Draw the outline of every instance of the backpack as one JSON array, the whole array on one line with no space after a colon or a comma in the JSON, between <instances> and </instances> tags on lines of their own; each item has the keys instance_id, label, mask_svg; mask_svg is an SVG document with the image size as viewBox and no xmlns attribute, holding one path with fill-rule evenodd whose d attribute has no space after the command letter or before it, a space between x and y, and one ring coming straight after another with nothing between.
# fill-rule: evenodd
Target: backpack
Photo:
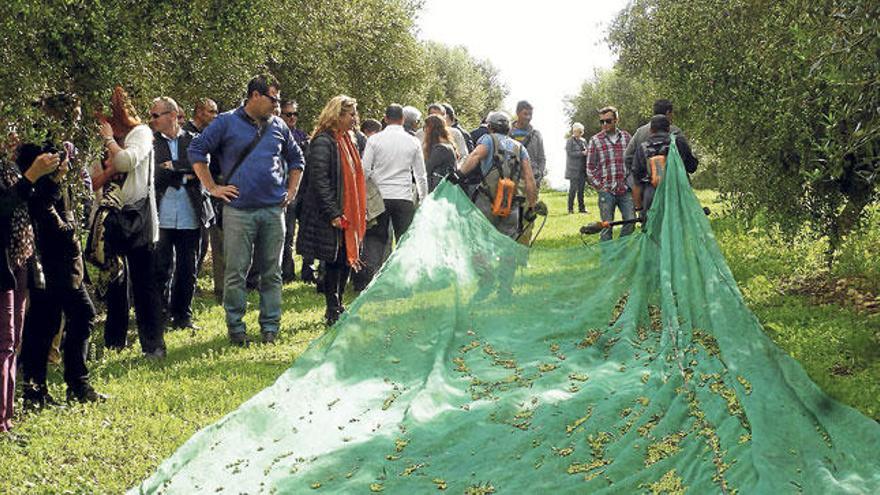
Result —
<instances>
[{"instance_id":1,"label":"backpack","mask_svg":"<svg viewBox=\"0 0 880 495\"><path fill-rule=\"evenodd\" d=\"M525 197L524 181L522 177L522 164L520 158L521 144L514 141L513 150L505 150L496 134L490 134L493 144L494 153L492 159L492 164L488 172L482 175L480 189L487 196L492 205L492 213L499 217L508 217L515 203Z\"/></svg>"},{"instance_id":2,"label":"backpack","mask_svg":"<svg viewBox=\"0 0 880 495\"><path fill-rule=\"evenodd\" d=\"M652 154L646 157L647 170L651 185L657 189L665 174L665 170L667 162L667 157L672 140L676 139L676 134L669 134L669 143L663 143L659 148L652 146L661 143L646 143L645 148L646 155L651 152Z\"/></svg>"}]
</instances>

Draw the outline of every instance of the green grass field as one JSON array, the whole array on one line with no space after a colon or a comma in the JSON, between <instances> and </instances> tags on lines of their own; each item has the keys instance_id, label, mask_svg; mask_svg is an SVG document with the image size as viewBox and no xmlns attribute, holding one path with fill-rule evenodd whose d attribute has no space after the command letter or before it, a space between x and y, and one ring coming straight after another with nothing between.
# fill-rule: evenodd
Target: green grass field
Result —
<instances>
[{"instance_id":1,"label":"green grass field","mask_svg":"<svg viewBox=\"0 0 880 495\"><path fill-rule=\"evenodd\" d=\"M0 493L23 494L56 493L120 493L139 482L198 429L212 423L273 382L322 331L323 299L311 287L298 282L284 286L282 330L277 345L236 348L228 346L222 310L210 297L198 298L195 305L196 322L204 328L197 333L178 331L167 334L168 358L158 364L141 359L137 346L121 352L102 353L90 365L96 389L113 396L107 403L89 406L78 405L17 418L17 432L25 439L21 443L0 440ZM712 222L723 251L752 310L757 314L769 336L803 365L813 380L832 396L878 420L880 414L880 313L868 311L845 297L821 305L809 290L792 291L793 278L823 277L827 279L853 278L864 281L861 288L876 297L880 275L880 264L866 255L880 240L879 214L875 209L866 233L849 240L834 272L822 271L823 243L800 238L789 242L781 240L773 228L762 226L760 218L749 222L713 213ZM589 215L565 215L565 193L548 192L543 195L552 212L537 246L580 246L579 226L597 218L595 195L588 198ZM59 369L52 367L52 393L58 398L65 396ZM723 209L712 192L700 192L700 201L721 213ZM256 309L246 317L252 337L257 337ZM206 295L211 293L207 277L199 281Z\"/></svg>"}]
</instances>

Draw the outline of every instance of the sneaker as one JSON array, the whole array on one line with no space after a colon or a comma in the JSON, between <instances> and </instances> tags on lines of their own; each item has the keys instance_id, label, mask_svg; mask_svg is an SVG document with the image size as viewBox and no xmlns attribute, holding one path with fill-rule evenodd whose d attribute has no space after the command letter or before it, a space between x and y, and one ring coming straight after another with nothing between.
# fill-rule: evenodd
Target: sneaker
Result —
<instances>
[{"instance_id":1,"label":"sneaker","mask_svg":"<svg viewBox=\"0 0 880 495\"><path fill-rule=\"evenodd\" d=\"M229 334L229 339L231 344L236 346L243 347L248 345L249 341L245 332L237 332L235 333Z\"/></svg>"},{"instance_id":2,"label":"sneaker","mask_svg":"<svg viewBox=\"0 0 880 495\"><path fill-rule=\"evenodd\" d=\"M94 402L105 402L108 398L106 395L96 392L90 384L87 383L79 387L74 388L68 387L67 392L67 402L91 403Z\"/></svg>"},{"instance_id":3,"label":"sneaker","mask_svg":"<svg viewBox=\"0 0 880 495\"><path fill-rule=\"evenodd\" d=\"M261 334L261 339L263 344L274 344L277 336L277 332L263 331Z\"/></svg>"}]
</instances>

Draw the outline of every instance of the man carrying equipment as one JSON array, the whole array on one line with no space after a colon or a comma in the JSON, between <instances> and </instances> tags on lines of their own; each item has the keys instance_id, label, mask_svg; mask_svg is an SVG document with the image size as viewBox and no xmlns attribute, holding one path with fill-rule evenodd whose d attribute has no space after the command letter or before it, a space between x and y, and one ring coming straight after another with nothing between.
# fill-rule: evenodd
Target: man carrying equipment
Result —
<instances>
[{"instance_id":1,"label":"man carrying equipment","mask_svg":"<svg viewBox=\"0 0 880 495\"><path fill-rule=\"evenodd\" d=\"M450 182L457 183L479 165L481 181L475 192L474 204L501 233L515 239L520 237L520 206L524 200L528 207L523 216L532 217L537 201L537 189L528 153L522 145L507 135L510 130L510 118L503 112L492 112L487 116L488 133L480 137L474 151L468 155L463 164L450 177ZM524 244L528 244L531 239L526 239Z\"/></svg>"},{"instance_id":2,"label":"man carrying equipment","mask_svg":"<svg viewBox=\"0 0 880 495\"><path fill-rule=\"evenodd\" d=\"M698 160L693 154L687 140L679 134L670 134L670 121L666 115L654 115L650 121L650 135L636 149L632 164L631 173L634 180L633 193L633 200L636 211L646 212L652 204L654 193L663 177L672 136L675 136L676 145L688 174L694 173L698 165Z\"/></svg>"}]
</instances>

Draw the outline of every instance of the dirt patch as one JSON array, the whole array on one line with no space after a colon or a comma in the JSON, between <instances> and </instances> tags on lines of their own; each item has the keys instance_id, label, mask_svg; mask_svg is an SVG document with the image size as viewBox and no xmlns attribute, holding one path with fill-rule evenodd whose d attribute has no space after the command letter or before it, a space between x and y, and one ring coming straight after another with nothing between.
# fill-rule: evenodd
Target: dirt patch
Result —
<instances>
[{"instance_id":1,"label":"dirt patch","mask_svg":"<svg viewBox=\"0 0 880 495\"><path fill-rule=\"evenodd\" d=\"M875 288L876 282L870 281L864 277L844 277L836 278L827 273L821 273L812 275L787 278L780 281L779 290L785 294L808 296L815 304L835 304L852 309L860 313L871 315L880 314L880 295Z\"/></svg>"}]
</instances>

